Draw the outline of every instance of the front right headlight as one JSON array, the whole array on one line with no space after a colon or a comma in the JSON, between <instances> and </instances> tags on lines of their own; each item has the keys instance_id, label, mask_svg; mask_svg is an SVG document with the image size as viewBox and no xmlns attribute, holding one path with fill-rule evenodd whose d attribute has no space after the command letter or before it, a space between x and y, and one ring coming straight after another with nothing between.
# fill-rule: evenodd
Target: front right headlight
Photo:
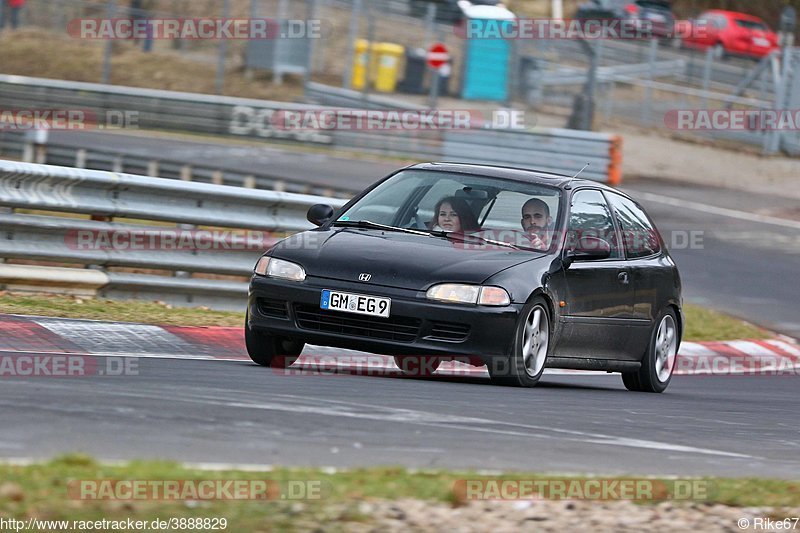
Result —
<instances>
[{"instance_id":1,"label":"front right headlight","mask_svg":"<svg viewBox=\"0 0 800 533\"><path fill-rule=\"evenodd\" d=\"M292 262L274 258L267 256L263 256L258 262L255 268L255 273L264 276L293 281L303 281L306 277L306 273L302 266Z\"/></svg>"},{"instance_id":2,"label":"front right headlight","mask_svg":"<svg viewBox=\"0 0 800 533\"><path fill-rule=\"evenodd\" d=\"M450 303L455 303L474 304L488 306L505 306L510 305L511 301L507 291L501 287L446 283L435 285L428 290L426 294L427 299Z\"/></svg>"}]
</instances>

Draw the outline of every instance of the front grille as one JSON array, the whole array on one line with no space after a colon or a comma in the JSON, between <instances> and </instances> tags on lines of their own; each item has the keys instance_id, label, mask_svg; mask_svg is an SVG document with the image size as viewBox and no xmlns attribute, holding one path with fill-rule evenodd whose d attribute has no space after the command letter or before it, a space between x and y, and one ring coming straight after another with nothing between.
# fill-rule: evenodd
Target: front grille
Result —
<instances>
[{"instance_id":1,"label":"front grille","mask_svg":"<svg viewBox=\"0 0 800 533\"><path fill-rule=\"evenodd\" d=\"M465 340L470 331L470 325L466 324L443 322L433 321L431 324L431 334L427 337L432 339L456 342Z\"/></svg>"},{"instance_id":2,"label":"front grille","mask_svg":"<svg viewBox=\"0 0 800 533\"><path fill-rule=\"evenodd\" d=\"M257 303L259 312L263 315L278 318L288 318L287 302L285 300L281 300L262 298L258 298Z\"/></svg>"},{"instance_id":3,"label":"front grille","mask_svg":"<svg viewBox=\"0 0 800 533\"><path fill-rule=\"evenodd\" d=\"M295 304L295 315L297 326L303 329L401 342L412 342L417 338L422 320L409 317L395 316L388 318L384 318L361 315L352 315L334 311L326 311L311 305Z\"/></svg>"}]
</instances>

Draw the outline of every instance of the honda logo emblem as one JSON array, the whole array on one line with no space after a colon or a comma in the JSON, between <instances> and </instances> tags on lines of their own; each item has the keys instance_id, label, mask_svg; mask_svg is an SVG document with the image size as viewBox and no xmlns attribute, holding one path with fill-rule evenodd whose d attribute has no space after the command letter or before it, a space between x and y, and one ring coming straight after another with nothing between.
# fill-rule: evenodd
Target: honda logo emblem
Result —
<instances>
[{"instance_id":1,"label":"honda logo emblem","mask_svg":"<svg viewBox=\"0 0 800 533\"><path fill-rule=\"evenodd\" d=\"M359 276L359 281L363 282L367 282L371 280L371 274L367 273L361 273Z\"/></svg>"}]
</instances>

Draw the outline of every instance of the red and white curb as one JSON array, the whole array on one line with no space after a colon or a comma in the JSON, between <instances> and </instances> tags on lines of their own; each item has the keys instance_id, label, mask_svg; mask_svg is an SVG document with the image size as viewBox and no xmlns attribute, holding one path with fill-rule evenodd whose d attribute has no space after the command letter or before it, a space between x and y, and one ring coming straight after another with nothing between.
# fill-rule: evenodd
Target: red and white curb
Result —
<instances>
[{"instance_id":1,"label":"red and white curb","mask_svg":"<svg viewBox=\"0 0 800 533\"><path fill-rule=\"evenodd\" d=\"M248 361L241 327L184 327L12 315L0 315L0 354L30 353L207 360ZM764 340L742 340L719 342L682 342L674 374L685 375L800 374L800 346L787 338ZM326 368L330 372L330 366L358 368L368 371L397 370L391 358L348 350L314 346L308 346L292 368L297 370ZM486 374L485 367L475 367L457 362L445 362L439 369L440 374L466 374L478 376ZM552 374L572 371L547 370Z\"/></svg>"}]
</instances>

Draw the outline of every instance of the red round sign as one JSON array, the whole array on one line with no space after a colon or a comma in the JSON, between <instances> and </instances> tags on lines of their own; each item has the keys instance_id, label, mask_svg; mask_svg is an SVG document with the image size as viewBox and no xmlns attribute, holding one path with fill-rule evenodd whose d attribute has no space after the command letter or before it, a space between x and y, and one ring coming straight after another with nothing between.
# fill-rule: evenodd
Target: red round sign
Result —
<instances>
[{"instance_id":1,"label":"red round sign","mask_svg":"<svg viewBox=\"0 0 800 533\"><path fill-rule=\"evenodd\" d=\"M450 61L450 56L447 47L442 43L434 43L429 49L427 53L427 64L432 68L437 69Z\"/></svg>"}]
</instances>

